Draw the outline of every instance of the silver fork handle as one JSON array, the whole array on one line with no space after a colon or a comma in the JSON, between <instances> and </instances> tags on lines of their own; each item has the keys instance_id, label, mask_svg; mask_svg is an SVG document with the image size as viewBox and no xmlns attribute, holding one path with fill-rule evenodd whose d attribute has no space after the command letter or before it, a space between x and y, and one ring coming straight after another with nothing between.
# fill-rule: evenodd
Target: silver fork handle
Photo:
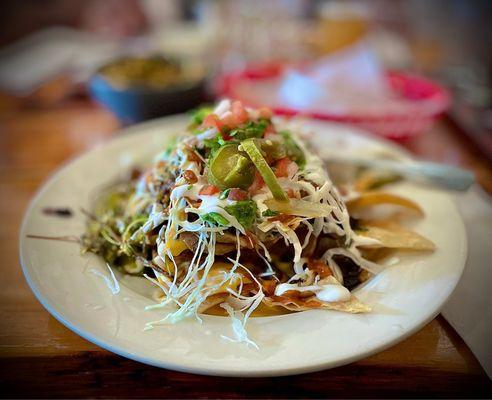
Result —
<instances>
[{"instance_id":1,"label":"silver fork handle","mask_svg":"<svg viewBox=\"0 0 492 400\"><path fill-rule=\"evenodd\" d=\"M403 163L398 161L375 159L354 158L348 157L346 158L331 156L326 161L335 161L357 165L369 168L377 169L392 172L407 178L414 180L426 180L432 183L449 189L463 191L467 190L475 181L475 177L473 173L467 170L443 164L431 162L419 162Z\"/></svg>"}]
</instances>

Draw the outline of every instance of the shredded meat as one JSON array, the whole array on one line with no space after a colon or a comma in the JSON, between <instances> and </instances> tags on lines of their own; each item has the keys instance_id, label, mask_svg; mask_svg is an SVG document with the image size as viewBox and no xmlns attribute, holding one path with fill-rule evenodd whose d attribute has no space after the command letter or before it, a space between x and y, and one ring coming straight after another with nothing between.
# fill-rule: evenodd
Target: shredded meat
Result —
<instances>
[{"instance_id":1,"label":"shredded meat","mask_svg":"<svg viewBox=\"0 0 492 400\"><path fill-rule=\"evenodd\" d=\"M318 237L313 235L311 235L308 242L307 246L303 249L302 254L303 257L308 257L308 258L312 256L316 248L318 241Z\"/></svg>"},{"instance_id":2,"label":"shredded meat","mask_svg":"<svg viewBox=\"0 0 492 400\"><path fill-rule=\"evenodd\" d=\"M183 240L190 251L194 252L196 251L199 239L197 235L193 233L189 232L182 232L179 237ZM231 252L236 250L236 245L232 243L216 243L215 248L215 255L223 255Z\"/></svg>"},{"instance_id":3,"label":"shredded meat","mask_svg":"<svg viewBox=\"0 0 492 400\"><path fill-rule=\"evenodd\" d=\"M189 250L193 251L194 252L196 250L198 242L198 237L194 233L188 232L182 232L179 236L180 239L184 241Z\"/></svg>"},{"instance_id":4,"label":"shredded meat","mask_svg":"<svg viewBox=\"0 0 492 400\"><path fill-rule=\"evenodd\" d=\"M225 232L225 233L221 235L217 235L217 243L236 244L237 240L236 236L229 232ZM252 240L248 234L247 238L246 236L240 235L239 240L241 248L253 249L254 248L254 244Z\"/></svg>"},{"instance_id":5,"label":"shredded meat","mask_svg":"<svg viewBox=\"0 0 492 400\"><path fill-rule=\"evenodd\" d=\"M307 265L309 269L315 272L322 279L323 279L329 276L333 275L331 270L327 264L323 261L318 259L308 259Z\"/></svg>"},{"instance_id":6,"label":"shredded meat","mask_svg":"<svg viewBox=\"0 0 492 400\"><path fill-rule=\"evenodd\" d=\"M269 297L274 295L275 291L275 287L277 286L277 282L273 280L261 280L262 288L265 295Z\"/></svg>"},{"instance_id":7,"label":"shredded meat","mask_svg":"<svg viewBox=\"0 0 492 400\"><path fill-rule=\"evenodd\" d=\"M198 180L198 179L195 174L192 170L186 170L183 172L183 176L187 183L189 184L193 184L197 182Z\"/></svg>"}]
</instances>

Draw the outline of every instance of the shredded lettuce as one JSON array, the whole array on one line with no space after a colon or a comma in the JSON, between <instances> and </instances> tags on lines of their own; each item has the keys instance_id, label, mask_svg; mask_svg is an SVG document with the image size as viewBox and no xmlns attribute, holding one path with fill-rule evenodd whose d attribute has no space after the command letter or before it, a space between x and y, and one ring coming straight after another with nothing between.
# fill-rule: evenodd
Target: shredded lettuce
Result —
<instances>
[{"instance_id":1,"label":"shredded lettuce","mask_svg":"<svg viewBox=\"0 0 492 400\"><path fill-rule=\"evenodd\" d=\"M222 303L220 306L226 311L231 319L232 325L232 330L234 335L234 339L225 335L221 335L222 338L232 342L239 343L246 343L246 345L251 346L258 350L260 349L257 344L249 338L245 326L247 320L244 315L241 311L234 310L230 305L226 303Z\"/></svg>"},{"instance_id":2,"label":"shredded lettuce","mask_svg":"<svg viewBox=\"0 0 492 400\"><path fill-rule=\"evenodd\" d=\"M102 278L114 296L120 292L120 287L118 282L109 264L107 262L106 265L110 273L110 278L93 268L90 269L89 272Z\"/></svg>"}]
</instances>

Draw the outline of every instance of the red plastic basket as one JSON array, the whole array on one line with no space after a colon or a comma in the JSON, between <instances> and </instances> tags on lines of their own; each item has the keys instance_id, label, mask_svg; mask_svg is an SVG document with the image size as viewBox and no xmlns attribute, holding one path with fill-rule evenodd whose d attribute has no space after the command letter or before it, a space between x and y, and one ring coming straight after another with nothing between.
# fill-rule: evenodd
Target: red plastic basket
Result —
<instances>
[{"instance_id":1,"label":"red plastic basket","mask_svg":"<svg viewBox=\"0 0 492 400\"><path fill-rule=\"evenodd\" d=\"M327 112L306 112L291 108L279 107L272 106L273 111L278 115L292 116L300 115L316 119L350 124L393 140L403 140L423 133L431 126L432 122L436 118L448 108L450 101L449 92L438 84L420 76L402 72L388 71L386 76L389 86L393 92L402 98L408 100L408 108L398 113L382 113L377 115L351 114L331 114ZM289 65L277 63L268 63L259 65L252 65L240 71L224 74L218 77L215 83L216 93L220 96L242 100L251 106L261 106L261 104L252 104L241 97L235 90L239 83L246 81L266 81L278 78Z\"/></svg>"}]
</instances>

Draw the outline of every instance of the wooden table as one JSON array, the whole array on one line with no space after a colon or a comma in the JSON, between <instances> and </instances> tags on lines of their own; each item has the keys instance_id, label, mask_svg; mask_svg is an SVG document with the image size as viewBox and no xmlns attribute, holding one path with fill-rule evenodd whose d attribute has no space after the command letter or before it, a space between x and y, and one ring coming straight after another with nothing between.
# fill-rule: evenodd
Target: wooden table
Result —
<instances>
[{"instance_id":1,"label":"wooden table","mask_svg":"<svg viewBox=\"0 0 492 400\"><path fill-rule=\"evenodd\" d=\"M18 260L18 234L20 221L30 199L48 175L64 161L111 137L118 127L117 121L107 112L93 105L86 99L65 100L45 108L30 108L22 101L0 95L0 247L2 275L0 281L0 395L11 397L258 397L378 397L457 396L492 395L492 384L466 345L442 317L438 317L413 336L388 350L348 366L294 377L244 379L205 377L159 369L128 360L108 352L81 338L56 321L37 301L24 280ZM408 148L426 158L448 162L473 168L484 186L492 192L492 169L460 137L448 122L440 122L431 133L406 144Z\"/></svg>"}]
</instances>

